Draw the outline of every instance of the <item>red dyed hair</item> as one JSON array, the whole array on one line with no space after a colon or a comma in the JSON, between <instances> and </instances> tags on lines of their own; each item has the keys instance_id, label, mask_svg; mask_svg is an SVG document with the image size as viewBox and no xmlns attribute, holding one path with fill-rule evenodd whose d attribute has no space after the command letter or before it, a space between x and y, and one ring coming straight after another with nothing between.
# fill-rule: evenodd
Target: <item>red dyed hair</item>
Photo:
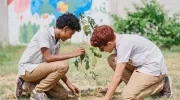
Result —
<instances>
[{"instance_id":1,"label":"red dyed hair","mask_svg":"<svg viewBox=\"0 0 180 100\"><path fill-rule=\"evenodd\" d=\"M97 47L106 46L108 42L114 40L115 36L113 29L109 26L107 25L103 25L101 26L97 26L94 31L90 40L91 41L91 45L95 47Z\"/></svg>"}]
</instances>

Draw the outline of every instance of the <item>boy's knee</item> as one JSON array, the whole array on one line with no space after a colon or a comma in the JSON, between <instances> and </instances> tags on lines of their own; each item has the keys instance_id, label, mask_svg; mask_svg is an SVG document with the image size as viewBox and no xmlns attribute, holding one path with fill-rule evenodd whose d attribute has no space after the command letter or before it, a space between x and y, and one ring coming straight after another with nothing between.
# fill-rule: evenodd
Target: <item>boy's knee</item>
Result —
<instances>
[{"instance_id":1,"label":"boy's knee","mask_svg":"<svg viewBox=\"0 0 180 100\"><path fill-rule=\"evenodd\" d=\"M68 61L62 61L64 62L60 62L57 67L57 70L61 73L67 73L67 72L69 68L69 66Z\"/></svg>"},{"instance_id":2,"label":"boy's knee","mask_svg":"<svg viewBox=\"0 0 180 100\"><path fill-rule=\"evenodd\" d=\"M114 70L115 70L116 64L116 55L115 54L111 54L108 58L107 60L108 60L109 67L110 67Z\"/></svg>"},{"instance_id":3,"label":"boy's knee","mask_svg":"<svg viewBox=\"0 0 180 100\"><path fill-rule=\"evenodd\" d=\"M124 100L137 100L135 98L136 96L130 91L132 90L123 90L122 94L121 95L121 99Z\"/></svg>"},{"instance_id":4,"label":"boy's knee","mask_svg":"<svg viewBox=\"0 0 180 100\"><path fill-rule=\"evenodd\" d=\"M111 54L108 58L107 60L109 64L109 65L113 63L115 60L115 54Z\"/></svg>"},{"instance_id":5,"label":"boy's knee","mask_svg":"<svg viewBox=\"0 0 180 100\"><path fill-rule=\"evenodd\" d=\"M111 56L113 55L111 55L107 58L107 62L110 64L112 61L112 57Z\"/></svg>"}]
</instances>

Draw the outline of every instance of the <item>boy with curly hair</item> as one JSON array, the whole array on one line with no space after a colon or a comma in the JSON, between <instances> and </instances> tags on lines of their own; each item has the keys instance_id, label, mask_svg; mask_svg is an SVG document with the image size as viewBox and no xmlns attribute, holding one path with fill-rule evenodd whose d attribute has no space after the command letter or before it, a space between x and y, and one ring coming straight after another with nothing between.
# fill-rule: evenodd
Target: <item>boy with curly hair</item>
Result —
<instances>
[{"instance_id":1,"label":"boy with curly hair","mask_svg":"<svg viewBox=\"0 0 180 100\"><path fill-rule=\"evenodd\" d=\"M19 62L18 72L19 78L17 82L16 95L16 96L19 100L24 90L25 85L29 83L34 83L34 87L32 93L31 98L38 100L50 100L47 96L47 94L51 96L55 96L60 99L65 99L68 95L68 93L66 89L59 82L61 79L74 94L78 94L79 92L78 88L72 84L68 78L67 78L66 74L69 68L69 63L65 60L72 58L77 57L85 53L84 48L80 48L75 51L65 54L59 54L59 50L61 41L66 41L66 40L71 38L73 34L77 31L80 31L81 27L80 26L79 19L74 15L70 13L66 13L59 17L56 22L56 27L40 28L34 36L27 47L22 56Z\"/></svg>"}]
</instances>

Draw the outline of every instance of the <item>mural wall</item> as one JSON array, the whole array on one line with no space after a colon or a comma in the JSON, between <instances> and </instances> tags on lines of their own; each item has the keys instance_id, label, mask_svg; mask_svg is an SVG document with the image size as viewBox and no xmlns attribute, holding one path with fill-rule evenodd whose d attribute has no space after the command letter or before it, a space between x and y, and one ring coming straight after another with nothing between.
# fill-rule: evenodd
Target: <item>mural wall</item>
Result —
<instances>
[{"instance_id":1,"label":"mural wall","mask_svg":"<svg viewBox=\"0 0 180 100\"><path fill-rule=\"evenodd\" d=\"M8 13L9 19L8 17L9 25L9 36L10 44L27 44L30 40L32 37L40 27L53 26L55 25L55 21L57 17L67 12L70 12L74 14L79 17L79 14L82 13L89 13L93 11L93 0L7 0L8 8ZM95 4L94 2L94 6L96 6ZM100 0L101 3L102 0Z\"/></svg>"},{"instance_id":2,"label":"mural wall","mask_svg":"<svg viewBox=\"0 0 180 100\"><path fill-rule=\"evenodd\" d=\"M27 44L35 33L41 27L51 26L55 25L55 21L58 16L68 11L69 12L76 14L76 16L79 16L79 13L85 13L85 14L90 16L95 19L96 23L100 25L103 24L112 24L112 21L110 15L109 17L109 13L113 14L117 14L121 16L122 17L126 17L126 12L125 8L127 8L133 11L132 3L134 2L139 4L140 0L7 0L8 10L8 33L7 37L9 37L9 43L13 45L22 44ZM179 3L180 5L180 0L156 0L158 1L162 4L164 5L165 9L169 10L172 13L178 13L180 10ZM85 37L83 33L79 32L75 34L74 35L70 41L74 43L77 42L83 42L84 40L88 41L89 37ZM3 25L6 24L5 22Z\"/></svg>"}]
</instances>

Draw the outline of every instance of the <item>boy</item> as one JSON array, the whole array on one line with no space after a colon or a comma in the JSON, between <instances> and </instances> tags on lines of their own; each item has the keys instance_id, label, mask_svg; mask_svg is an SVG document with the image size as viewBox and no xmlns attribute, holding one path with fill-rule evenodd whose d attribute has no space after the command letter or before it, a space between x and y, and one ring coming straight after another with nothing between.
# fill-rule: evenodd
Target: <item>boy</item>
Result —
<instances>
[{"instance_id":1,"label":"boy","mask_svg":"<svg viewBox=\"0 0 180 100\"><path fill-rule=\"evenodd\" d=\"M74 94L78 94L79 92L78 88L72 84L65 74L66 74L69 68L68 62L65 60L75 57L79 56L85 53L84 48L80 48L73 52L68 53L63 55L59 54L60 42L61 41L66 41L66 40L71 38L71 37L76 31L80 31L80 26L79 19L74 15L70 13L66 13L68 14L64 14L57 19L56 23L56 27L46 28L41 28L35 35L24 52L19 62L18 74L20 77L18 80L17 84L16 93L17 98L20 99L23 89L22 89L27 82L35 83L34 89L33 89L31 98L38 100L49 100L49 99L46 94L48 94L51 96L56 96L60 99L63 100L68 96L68 92L65 89L59 82L60 78Z\"/></svg>"},{"instance_id":2,"label":"boy","mask_svg":"<svg viewBox=\"0 0 180 100\"><path fill-rule=\"evenodd\" d=\"M110 99L114 93L119 84L123 81L127 84L126 85L122 92L121 96L123 100L142 100L144 96L149 96L156 93L160 92L163 96L165 96L169 98L172 97L172 91L170 78L165 76L167 72L167 69L165 63L164 57L160 50L157 46L147 39L143 37L137 35L123 34L119 35L115 35L115 34L112 28L106 25L102 25L95 28L91 38L91 44L92 46L97 47L102 51L108 52L111 53L115 48L115 53L111 55L108 59L108 62L110 66L115 72L115 73L108 89L105 96L101 98L97 98L96 100L110 100Z\"/></svg>"}]
</instances>

